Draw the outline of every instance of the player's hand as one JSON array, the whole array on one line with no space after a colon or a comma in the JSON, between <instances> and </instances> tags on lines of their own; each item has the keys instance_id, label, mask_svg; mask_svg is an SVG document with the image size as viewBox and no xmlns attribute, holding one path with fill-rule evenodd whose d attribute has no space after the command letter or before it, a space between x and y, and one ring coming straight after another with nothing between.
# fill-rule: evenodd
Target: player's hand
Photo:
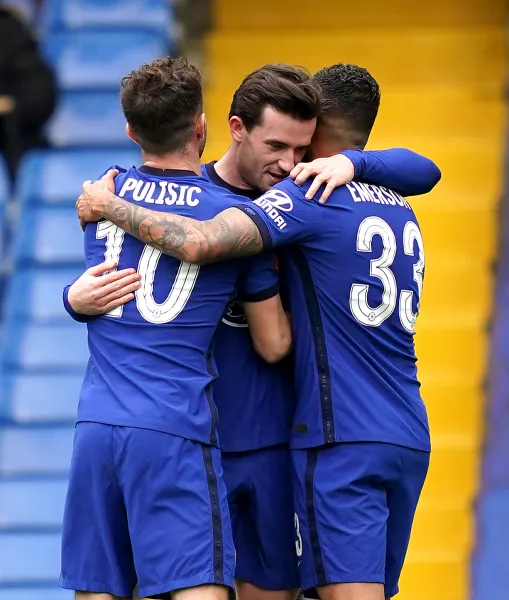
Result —
<instances>
[{"instance_id":1,"label":"player's hand","mask_svg":"<svg viewBox=\"0 0 509 600\"><path fill-rule=\"evenodd\" d=\"M315 178L305 196L308 200L313 199L319 189L322 185L326 184L325 188L319 200L321 204L325 203L334 189L352 181L355 175L354 166L351 160L345 155L340 154L327 158L323 158L317 159L309 163L298 163L289 175L294 180L296 184L301 185L311 177Z\"/></svg>"},{"instance_id":2,"label":"player's hand","mask_svg":"<svg viewBox=\"0 0 509 600\"><path fill-rule=\"evenodd\" d=\"M114 262L104 262L85 271L69 289L68 298L70 305L76 313L93 316L104 314L112 309L122 305L134 298L134 293L141 285L141 276L132 268L115 271L111 271L117 266Z\"/></svg>"},{"instance_id":3,"label":"player's hand","mask_svg":"<svg viewBox=\"0 0 509 600\"><path fill-rule=\"evenodd\" d=\"M117 170L111 169L101 179L93 183L92 181L84 181L82 188L82 193L79 197L76 204L81 227L84 230L86 223L98 221L103 217L103 211L115 189L114 178L119 174Z\"/></svg>"}]
</instances>

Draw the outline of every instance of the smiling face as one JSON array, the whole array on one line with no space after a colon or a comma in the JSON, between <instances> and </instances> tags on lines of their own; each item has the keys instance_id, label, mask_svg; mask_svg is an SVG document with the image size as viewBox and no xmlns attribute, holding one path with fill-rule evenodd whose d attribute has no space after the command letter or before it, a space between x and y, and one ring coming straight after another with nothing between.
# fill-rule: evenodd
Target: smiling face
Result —
<instances>
[{"instance_id":1,"label":"smiling face","mask_svg":"<svg viewBox=\"0 0 509 600\"><path fill-rule=\"evenodd\" d=\"M261 192L265 192L288 175L295 165L302 160L312 138L316 125L316 119L306 120L298 120L267 105L263 111L260 123L248 131L239 117L232 117L230 121L230 128L233 140L238 143L237 164L238 172L241 178L248 186Z\"/></svg>"}]
</instances>

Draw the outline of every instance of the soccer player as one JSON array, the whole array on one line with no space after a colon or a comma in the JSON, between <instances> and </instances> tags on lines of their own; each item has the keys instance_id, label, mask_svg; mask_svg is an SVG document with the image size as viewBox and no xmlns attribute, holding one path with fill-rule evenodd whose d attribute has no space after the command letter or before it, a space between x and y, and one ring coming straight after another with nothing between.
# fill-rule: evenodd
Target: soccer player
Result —
<instances>
[{"instance_id":1,"label":"soccer player","mask_svg":"<svg viewBox=\"0 0 509 600\"><path fill-rule=\"evenodd\" d=\"M287 364L269 365L255 352L240 303L232 302L223 318L216 340L215 356L220 376L214 387L214 398L219 411L219 435L236 552L236 584L239 599L288 597L298 585L288 446L294 394L290 371ZM216 184L253 199L287 174L302 157L307 145L307 131L303 131L298 112L300 87L307 79L306 73L287 65L267 65L247 76L235 94L230 111L231 147L222 159L203 167L203 174ZM428 161L409 152L395 151L351 155L358 170L362 167L368 179L382 178L384 168L395 185L411 194L428 191L436 181L436 168ZM69 311L76 318L74 311L90 314L103 311L97 302L107 303L115 293L126 301L132 285L128 277L125 290L108 290L108 283L92 295L93 276L86 274L71 287ZM389 158L394 155L394 172ZM345 93L355 92L346 85ZM355 165L350 164L352 177Z\"/></svg>"},{"instance_id":2,"label":"soccer player","mask_svg":"<svg viewBox=\"0 0 509 600\"><path fill-rule=\"evenodd\" d=\"M90 358L81 392L63 528L61 586L76 591L76 598L130 598L137 581L141 596L158 596L170 592L176 599L225 600L233 583L235 559L227 500L218 450L217 411L211 396L211 385L216 375L212 352L213 339L228 299L235 293L248 300L245 306L251 332L259 348L269 343L273 357L282 358L290 349L290 327L275 288L273 262L270 255L200 267L167 256L130 236L108 220L85 227L85 251L88 267L106 260L122 269L137 268L142 284L134 300L88 322ZM244 200L201 177L200 158L205 142L206 125L202 109L202 90L200 73L183 59L165 58L139 68L124 79L121 97L129 135L142 147L143 166L121 171L115 182L116 192L128 202L154 207L159 215L169 212L206 219ZM313 85L307 89L308 110L317 115L320 99ZM312 131L316 120L310 115ZM266 330L273 332L267 342Z\"/></svg>"},{"instance_id":3,"label":"soccer player","mask_svg":"<svg viewBox=\"0 0 509 600\"><path fill-rule=\"evenodd\" d=\"M168 214L159 219L143 207L127 205L106 188L114 172L96 184L86 183L78 204L80 219L114 218L115 224L166 253L193 263L206 263L229 257L248 255L281 245L285 269L281 269L288 289L295 343L297 403L291 438L294 486L295 520L301 584L303 588L317 587L322 600L382 600L396 595L416 506L428 470L430 445L426 411L419 392L413 338L424 272L424 249L418 223L408 202L395 191L354 182L335 191L324 207L304 199L309 185L301 186L286 179L253 203L225 211L207 223ZM314 157L329 156L347 148L364 147L378 112L380 97L378 85L366 70L352 65L335 65L314 75L325 100L312 147ZM344 94L346 81L356 94Z\"/></svg>"}]
</instances>

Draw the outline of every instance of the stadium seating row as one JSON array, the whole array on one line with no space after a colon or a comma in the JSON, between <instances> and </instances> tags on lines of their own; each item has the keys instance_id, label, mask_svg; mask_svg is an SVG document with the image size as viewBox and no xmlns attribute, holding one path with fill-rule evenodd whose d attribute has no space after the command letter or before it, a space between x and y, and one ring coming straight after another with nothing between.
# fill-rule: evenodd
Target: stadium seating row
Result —
<instances>
[{"instance_id":1,"label":"stadium seating row","mask_svg":"<svg viewBox=\"0 0 509 600\"><path fill-rule=\"evenodd\" d=\"M78 90L106 90L117 91L122 77L134 68L155 58L167 55L170 50L168 41L165 35L161 33L138 31L140 30L124 31L113 28L108 30L60 32L50 37L44 45L43 49L49 61L55 68L61 91Z\"/></svg>"},{"instance_id":2,"label":"stadium seating row","mask_svg":"<svg viewBox=\"0 0 509 600\"><path fill-rule=\"evenodd\" d=\"M44 36L49 37L58 31L109 28L125 28L167 34L174 29L173 14L171 1L165 0L46 0L42 4L40 11L36 0L4 0L4 4L13 7L22 13L28 21L38 28Z\"/></svg>"},{"instance_id":3,"label":"stadium seating row","mask_svg":"<svg viewBox=\"0 0 509 600\"><path fill-rule=\"evenodd\" d=\"M64 29L73 30L111 28L112 24L118 29L122 27L139 31L144 30L150 33L156 32L166 37L173 27L173 17L171 3L167 0L46 0L43 12L43 29L50 33Z\"/></svg>"},{"instance_id":4,"label":"stadium seating row","mask_svg":"<svg viewBox=\"0 0 509 600\"><path fill-rule=\"evenodd\" d=\"M51 150L32 153L24 162L20 174L17 193L18 199L22 206L31 205L44 205L48 207L73 207L80 191L82 182L87 179L93 179L99 177L107 167L116 164L129 167L135 164L140 164L141 155L135 143L129 149L118 147L81 149Z\"/></svg>"}]
</instances>

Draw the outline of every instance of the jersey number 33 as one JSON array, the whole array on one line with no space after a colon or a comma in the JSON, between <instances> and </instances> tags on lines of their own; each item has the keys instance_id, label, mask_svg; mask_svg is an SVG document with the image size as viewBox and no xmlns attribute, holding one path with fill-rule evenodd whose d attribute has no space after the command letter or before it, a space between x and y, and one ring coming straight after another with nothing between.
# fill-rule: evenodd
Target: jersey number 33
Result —
<instances>
[{"instance_id":1,"label":"jersey number 33","mask_svg":"<svg viewBox=\"0 0 509 600\"><path fill-rule=\"evenodd\" d=\"M356 248L358 252L371 252L373 236L378 235L382 239L383 245L382 255L378 258L370 261L370 275L379 279L383 283L382 302L374 308L368 304L368 297L369 285L361 284L352 284L350 292L350 307L353 315L363 326L378 327L394 313L398 300L398 290L396 278L391 268L397 253L397 242L395 234L387 222L375 215L362 220L358 230L356 242ZM418 307L422 290L424 270L424 250L422 237L416 222L408 221L404 226L402 243L404 254L414 257L414 241L418 244L418 258L413 267L413 279L417 286L418 292L417 305ZM413 333L418 312L412 313L413 291L402 289L399 293L399 317L404 330Z\"/></svg>"}]
</instances>

